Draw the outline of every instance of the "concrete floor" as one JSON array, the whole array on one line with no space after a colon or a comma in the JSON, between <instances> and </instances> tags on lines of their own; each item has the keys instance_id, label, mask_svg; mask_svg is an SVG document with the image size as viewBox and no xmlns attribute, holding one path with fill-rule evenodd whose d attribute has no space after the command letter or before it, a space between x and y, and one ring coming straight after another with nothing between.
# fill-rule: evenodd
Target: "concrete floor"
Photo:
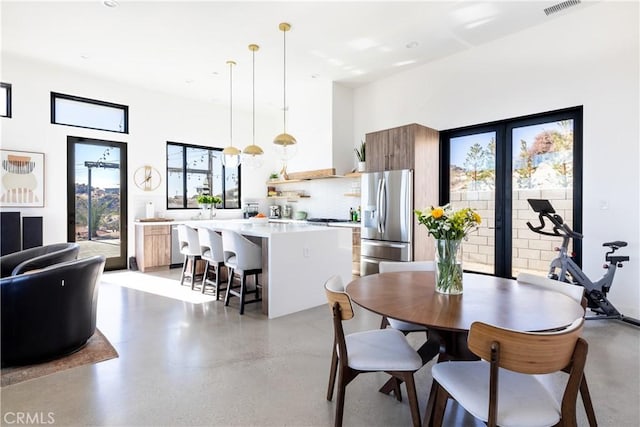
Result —
<instances>
[{"instance_id":1,"label":"concrete floor","mask_svg":"<svg viewBox=\"0 0 640 427\"><path fill-rule=\"evenodd\" d=\"M104 282L100 289L98 326L119 352L119 358L89 366L80 367L1 389L3 425L9 424L17 411L54 417L55 425L136 426L182 425L259 426L325 426L333 424L335 405L325 400L332 338L332 330L329 309L324 306L269 321L261 314L257 305L249 305L241 317L235 307L224 307L222 302L189 303ZM584 334L590 345L587 366L587 375L600 426L637 426L640 418L640 329L615 321L587 322ZM406 398L401 403L376 391L387 379L383 373L360 375L347 389L344 426L376 426L411 425L411 420ZM356 318L344 325L348 332L379 327L379 317L357 308ZM431 380L429 364L416 374L421 411L423 415ZM482 426L451 403L445 426ZM579 425L586 425L583 408L578 404ZM422 337L418 334L410 339L417 347ZM180 272L173 270L162 275L174 276Z\"/></svg>"}]
</instances>

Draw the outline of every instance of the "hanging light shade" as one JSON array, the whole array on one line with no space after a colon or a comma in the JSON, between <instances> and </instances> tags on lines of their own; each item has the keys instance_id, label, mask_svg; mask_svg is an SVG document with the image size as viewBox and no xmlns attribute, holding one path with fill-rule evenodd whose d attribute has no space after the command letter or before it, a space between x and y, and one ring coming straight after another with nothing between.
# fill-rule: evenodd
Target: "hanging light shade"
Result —
<instances>
[{"instance_id":1,"label":"hanging light shade","mask_svg":"<svg viewBox=\"0 0 640 427\"><path fill-rule=\"evenodd\" d=\"M229 79L230 83L230 145L223 149L222 163L225 167L234 168L240 165L241 161L241 151L237 148L233 146L233 74L233 66L237 64L233 61L229 60L227 63L230 69Z\"/></svg>"},{"instance_id":2,"label":"hanging light shade","mask_svg":"<svg viewBox=\"0 0 640 427\"><path fill-rule=\"evenodd\" d=\"M259 46L255 44L250 44L248 47L252 54L252 67L253 71L252 76L252 95L253 101L252 112L253 110L252 119L252 144L244 148L243 152L245 165L246 165L252 168L259 168L262 164L262 156L264 152L261 147L255 144L255 53L259 48Z\"/></svg>"},{"instance_id":3,"label":"hanging light shade","mask_svg":"<svg viewBox=\"0 0 640 427\"><path fill-rule=\"evenodd\" d=\"M281 159L285 162L295 155L296 151L295 145L297 142L294 136L287 133L286 128L287 111L286 90L286 33L291 29L291 25L287 23L280 23L279 28L283 33L283 48L284 53L283 58L283 116L283 132L275 137L273 142L279 147ZM286 169L286 163L285 165L285 171Z\"/></svg>"}]
</instances>

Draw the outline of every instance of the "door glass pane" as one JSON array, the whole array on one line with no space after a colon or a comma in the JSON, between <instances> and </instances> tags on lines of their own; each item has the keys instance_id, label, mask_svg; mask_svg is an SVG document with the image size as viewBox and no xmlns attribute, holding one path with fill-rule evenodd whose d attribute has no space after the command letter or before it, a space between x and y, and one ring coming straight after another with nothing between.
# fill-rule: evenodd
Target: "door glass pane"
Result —
<instances>
[{"instance_id":1,"label":"door glass pane","mask_svg":"<svg viewBox=\"0 0 640 427\"><path fill-rule=\"evenodd\" d=\"M560 238L536 234L527 227L526 223L538 224L537 216L528 204L527 199L548 199L554 207L557 213L571 226L573 215L573 164L574 124L573 120L564 120L513 128L512 133L513 218L512 243L512 273L514 277L521 272L528 272L544 276L548 273L550 261L557 255L553 248L561 244Z\"/></svg>"},{"instance_id":2,"label":"door glass pane","mask_svg":"<svg viewBox=\"0 0 640 427\"><path fill-rule=\"evenodd\" d=\"M103 255L108 258L117 258L121 256L120 179L120 162L121 154L119 148L103 145L75 143L75 240L80 246L79 258L97 255Z\"/></svg>"},{"instance_id":3,"label":"door glass pane","mask_svg":"<svg viewBox=\"0 0 640 427\"><path fill-rule=\"evenodd\" d=\"M463 265L465 270L470 271L488 273L494 273L495 211L495 181L496 177L495 168L496 132L487 132L458 137L450 138L450 186L449 190L451 207L456 210L467 207L472 208L478 212L482 218L482 222L478 229L470 234L467 241L463 242Z\"/></svg>"}]
</instances>

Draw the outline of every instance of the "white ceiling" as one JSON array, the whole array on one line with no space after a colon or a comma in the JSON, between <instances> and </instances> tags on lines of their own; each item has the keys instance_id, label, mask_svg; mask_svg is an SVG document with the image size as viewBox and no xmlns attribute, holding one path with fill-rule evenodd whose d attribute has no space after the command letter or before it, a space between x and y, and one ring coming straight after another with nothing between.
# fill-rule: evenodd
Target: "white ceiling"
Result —
<instances>
[{"instance_id":1,"label":"white ceiling","mask_svg":"<svg viewBox=\"0 0 640 427\"><path fill-rule=\"evenodd\" d=\"M1 1L2 51L58 64L139 86L229 105L229 71L226 61L232 59L238 63L233 72L234 104L245 107L251 104L251 53L247 47L252 42L261 46L255 57L256 69L256 103L258 107L278 108L282 106L283 66L283 34L278 28L279 22L289 22L293 28L287 34L287 85L289 89L319 81L335 81L353 87L478 46L588 6L584 3L548 17L542 10L561 1L444 1L382 2L378 1L334 2L154 1L118 0L119 7L108 8L99 0L60 2L5 1Z\"/></svg>"}]
</instances>

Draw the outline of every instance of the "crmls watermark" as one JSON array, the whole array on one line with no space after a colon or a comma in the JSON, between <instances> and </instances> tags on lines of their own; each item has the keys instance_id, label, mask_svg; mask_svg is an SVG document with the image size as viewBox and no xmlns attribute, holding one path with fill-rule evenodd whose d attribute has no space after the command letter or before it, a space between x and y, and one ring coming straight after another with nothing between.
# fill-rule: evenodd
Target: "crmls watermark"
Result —
<instances>
[{"instance_id":1,"label":"crmls watermark","mask_svg":"<svg viewBox=\"0 0 640 427\"><path fill-rule=\"evenodd\" d=\"M42 411L38 412L26 412L18 411L16 412L7 412L3 414L3 423L9 425L40 425L55 424L55 412L46 412Z\"/></svg>"}]
</instances>

